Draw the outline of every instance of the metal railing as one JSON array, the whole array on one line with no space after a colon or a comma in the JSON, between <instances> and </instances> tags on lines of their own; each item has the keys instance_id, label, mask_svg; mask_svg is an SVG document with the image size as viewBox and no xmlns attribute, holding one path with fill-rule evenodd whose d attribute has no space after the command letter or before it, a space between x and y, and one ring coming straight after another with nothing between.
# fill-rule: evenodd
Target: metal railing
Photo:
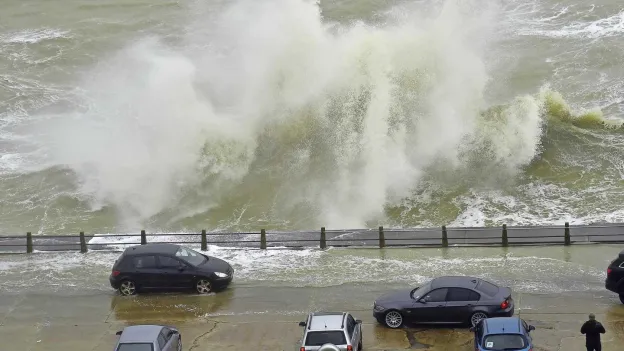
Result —
<instances>
[{"instance_id":1,"label":"metal railing","mask_svg":"<svg viewBox=\"0 0 624 351\"><path fill-rule=\"evenodd\" d=\"M438 247L461 246L500 246L504 247L523 245L570 245L574 243L624 243L624 224L581 225L571 226L566 222L564 226L519 226L485 227L425 228L403 229L384 229L383 225L376 229L353 229L327 230L323 227L319 231L267 232L264 228L257 232L208 232L204 230L197 233L158 233L148 234L144 229L139 233L113 234L86 234L82 232L78 235L33 235L30 231L26 235L0 236L0 252L21 252L32 253L36 249L40 251L72 251L105 250L117 246L153 243L188 244L200 244L202 250L206 251L209 245L228 246L263 249L270 247L298 248L305 247L316 247L323 249L330 247ZM120 237L127 241L119 242Z\"/></svg>"}]
</instances>

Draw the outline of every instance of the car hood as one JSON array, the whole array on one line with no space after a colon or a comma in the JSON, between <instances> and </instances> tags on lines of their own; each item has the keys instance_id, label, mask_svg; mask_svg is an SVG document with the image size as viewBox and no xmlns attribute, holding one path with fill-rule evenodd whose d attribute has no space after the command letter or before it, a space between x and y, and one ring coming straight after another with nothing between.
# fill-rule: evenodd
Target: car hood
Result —
<instances>
[{"instance_id":1,"label":"car hood","mask_svg":"<svg viewBox=\"0 0 624 351\"><path fill-rule=\"evenodd\" d=\"M413 299L411 297L411 293L413 289L404 289L390 292L381 296L376 300L376 304L381 305L389 303L413 302Z\"/></svg>"},{"instance_id":2,"label":"car hood","mask_svg":"<svg viewBox=\"0 0 624 351\"><path fill-rule=\"evenodd\" d=\"M225 261L216 257L208 256L208 260L199 266L197 267L203 270L205 270L213 272L220 272L225 273L229 270L231 269L231 265Z\"/></svg>"}]
</instances>

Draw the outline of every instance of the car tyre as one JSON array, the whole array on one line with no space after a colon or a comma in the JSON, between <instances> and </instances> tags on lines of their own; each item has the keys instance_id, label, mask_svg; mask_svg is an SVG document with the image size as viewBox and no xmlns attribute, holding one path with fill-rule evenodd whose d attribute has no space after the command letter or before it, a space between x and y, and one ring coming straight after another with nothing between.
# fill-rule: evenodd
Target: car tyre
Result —
<instances>
[{"instance_id":1,"label":"car tyre","mask_svg":"<svg viewBox=\"0 0 624 351\"><path fill-rule=\"evenodd\" d=\"M384 324L388 327L393 329L397 329L402 327L404 323L404 319L402 315L399 311L395 310L389 310L384 316Z\"/></svg>"},{"instance_id":2,"label":"car tyre","mask_svg":"<svg viewBox=\"0 0 624 351\"><path fill-rule=\"evenodd\" d=\"M489 318L488 317L488 316L485 312L477 311L472 314L470 318L469 324L474 327L475 326L483 319Z\"/></svg>"},{"instance_id":3,"label":"car tyre","mask_svg":"<svg viewBox=\"0 0 624 351\"><path fill-rule=\"evenodd\" d=\"M121 282L119 287L118 290L120 294L124 296L128 296L135 295L137 292L137 288L135 283L131 280L126 279Z\"/></svg>"},{"instance_id":4,"label":"car tyre","mask_svg":"<svg viewBox=\"0 0 624 351\"><path fill-rule=\"evenodd\" d=\"M363 347L363 345L362 336L361 336L358 348L358 351L362 351Z\"/></svg>"},{"instance_id":5,"label":"car tyre","mask_svg":"<svg viewBox=\"0 0 624 351\"><path fill-rule=\"evenodd\" d=\"M624 293L620 294L619 293L619 298L622 304L623 303L624 305Z\"/></svg>"},{"instance_id":6,"label":"car tyre","mask_svg":"<svg viewBox=\"0 0 624 351\"><path fill-rule=\"evenodd\" d=\"M178 340L177 351L182 351L182 346L181 335L180 335Z\"/></svg>"},{"instance_id":7,"label":"car tyre","mask_svg":"<svg viewBox=\"0 0 624 351\"><path fill-rule=\"evenodd\" d=\"M205 278L199 278L195 283L195 290L200 294L207 294L212 292L213 291L212 284L210 280Z\"/></svg>"}]
</instances>

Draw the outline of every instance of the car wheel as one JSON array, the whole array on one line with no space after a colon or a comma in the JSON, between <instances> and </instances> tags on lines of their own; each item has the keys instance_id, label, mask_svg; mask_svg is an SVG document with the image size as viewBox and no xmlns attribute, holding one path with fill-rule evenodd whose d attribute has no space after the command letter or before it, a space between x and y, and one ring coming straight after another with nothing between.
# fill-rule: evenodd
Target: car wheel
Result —
<instances>
[{"instance_id":1,"label":"car wheel","mask_svg":"<svg viewBox=\"0 0 624 351\"><path fill-rule=\"evenodd\" d=\"M126 280L122 281L118 289L121 295L126 296L128 296L136 294L136 286L134 282L130 280Z\"/></svg>"},{"instance_id":2,"label":"car wheel","mask_svg":"<svg viewBox=\"0 0 624 351\"><path fill-rule=\"evenodd\" d=\"M206 294L212 292L212 287L211 282L207 279L203 278L196 281L195 287L196 291L201 294Z\"/></svg>"},{"instance_id":3,"label":"car wheel","mask_svg":"<svg viewBox=\"0 0 624 351\"><path fill-rule=\"evenodd\" d=\"M384 319L384 324L389 327L393 329L395 329L400 328L403 324L403 317L400 312L399 312L395 310L391 310L386 313Z\"/></svg>"},{"instance_id":4,"label":"car wheel","mask_svg":"<svg viewBox=\"0 0 624 351\"><path fill-rule=\"evenodd\" d=\"M483 319L484 319L488 318L487 314L483 312L476 312L472 314L470 318L470 322L471 326L475 326Z\"/></svg>"},{"instance_id":5,"label":"car wheel","mask_svg":"<svg viewBox=\"0 0 624 351\"><path fill-rule=\"evenodd\" d=\"M619 298L622 304L623 303L624 305L624 294L619 294Z\"/></svg>"}]
</instances>

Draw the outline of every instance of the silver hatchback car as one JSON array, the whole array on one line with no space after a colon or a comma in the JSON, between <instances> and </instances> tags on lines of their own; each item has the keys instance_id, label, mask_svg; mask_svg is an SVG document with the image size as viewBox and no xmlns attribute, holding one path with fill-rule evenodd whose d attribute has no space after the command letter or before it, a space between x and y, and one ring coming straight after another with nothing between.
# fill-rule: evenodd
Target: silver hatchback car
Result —
<instances>
[{"instance_id":1,"label":"silver hatchback car","mask_svg":"<svg viewBox=\"0 0 624 351\"><path fill-rule=\"evenodd\" d=\"M167 326L155 325L137 325L127 327L115 334L120 335L120 337L114 351L182 351L182 338L180 332L175 328Z\"/></svg>"},{"instance_id":2,"label":"silver hatchback car","mask_svg":"<svg viewBox=\"0 0 624 351\"><path fill-rule=\"evenodd\" d=\"M362 347L362 337L361 320L356 320L349 312L317 312L308 314L307 321L300 322L299 326L305 327L301 344L300 351L318 351L323 346L327 344L332 344L342 351L361 351Z\"/></svg>"}]
</instances>

